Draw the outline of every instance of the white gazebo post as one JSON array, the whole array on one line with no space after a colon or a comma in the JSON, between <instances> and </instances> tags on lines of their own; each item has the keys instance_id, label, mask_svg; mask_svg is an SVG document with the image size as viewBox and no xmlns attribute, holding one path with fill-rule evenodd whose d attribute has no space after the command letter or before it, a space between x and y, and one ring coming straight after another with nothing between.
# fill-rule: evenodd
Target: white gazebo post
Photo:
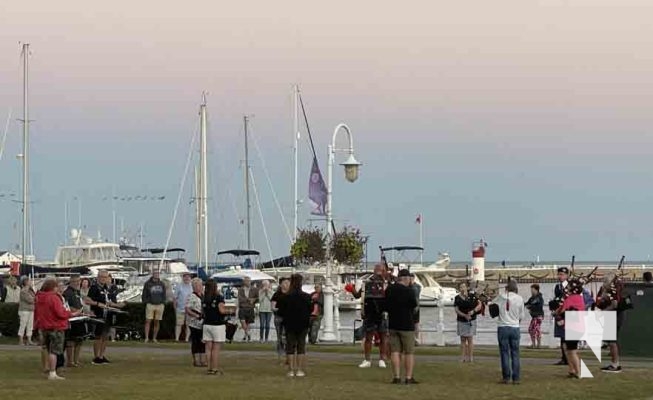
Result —
<instances>
[{"instance_id":1,"label":"white gazebo post","mask_svg":"<svg viewBox=\"0 0 653 400\"><path fill-rule=\"evenodd\" d=\"M335 328L340 325L339 321L335 322L334 317L339 317L339 313L333 311L337 305L333 298L335 293L331 276L333 261L329 245L333 234L332 199L332 170L336 151L348 152L349 156L345 162L341 164L345 169L345 177L350 182L356 181L358 177L358 171L361 164L354 157L353 139L349 127L341 122L335 129L332 137L332 141L328 148L327 189L327 202L326 206L327 220L327 251L326 280L324 290L324 329L322 333L321 341L326 342L333 342L338 340L338 335ZM335 142L338 132L342 129L347 133L349 141L349 149L336 149Z\"/></svg>"}]
</instances>

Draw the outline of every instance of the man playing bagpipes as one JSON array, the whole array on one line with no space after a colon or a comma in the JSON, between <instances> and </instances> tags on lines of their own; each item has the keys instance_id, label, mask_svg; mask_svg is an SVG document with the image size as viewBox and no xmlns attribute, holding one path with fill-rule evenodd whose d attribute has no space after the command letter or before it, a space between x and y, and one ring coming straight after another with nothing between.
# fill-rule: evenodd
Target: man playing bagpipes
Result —
<instances>
[{"instance_id":1,"label":"man playing bagpipes","mask_svg":"<svg viewBox=\"0 0 653 400\"><path fill-rule=\"evenodd\" d=\"M568 280L569 268L565 267L561 267L557 269L558 277L558 282L554 289L554 300L549 302L549 308L555 318L555 313L560 307L564 298L565 290L568 284ZM561 356L562 354L561 360L556 363L556 365L567 365L568 361L566 355L564 341L565 343L564 327L554 323L554 337L560 338Z\"/></svg>"},{"instance_id":2,"label":"man playing bagpipes","mask_svg":"<svg viewBox=\"0 0 653 400\"><path fill-rule=\"evenodd\" d=\"M625 308L619 306L622 301L622 283L617 274L611 273L605 276L604 282L597 296L596 307L603 311L616 311L617 336L624 321L624 314ZM607 341L610 350L611 362L608 366L602 368L601 371L609 373L618 373L622 372L622 368L620 364L619 355L619 349L617 340L612 341Z\"/></svg>"}]
</instances>

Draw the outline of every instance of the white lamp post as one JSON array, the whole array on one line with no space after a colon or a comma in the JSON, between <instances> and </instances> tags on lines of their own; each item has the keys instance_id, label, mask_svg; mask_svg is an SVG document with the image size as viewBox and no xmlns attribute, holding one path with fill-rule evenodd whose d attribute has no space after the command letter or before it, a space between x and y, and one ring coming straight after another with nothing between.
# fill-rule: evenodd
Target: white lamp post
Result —
<instances>
[{"instance_id":1,"label":"white lamp post","mask_svg":"<svg viewBox=\"0 0 653 400\"><path fill-rule=\"evenodd\" d=\"M332 141L328 148L327 189L327 203L326 207L327 219L327 243L329 243L335 232L333 232L332 203L332 171L336 152L348 152L350 157L342 164L345 169L345 177L350 182L357 181L359 168L362 164L357 161L354 157L353 139L349 127L342 122L335 129L332 137ZM327 342L337 341L338 336L335 330L334 315L334 290L331 275L333 262L329 244L327 246L327 252L326 281L324 289L324 331L323 329L321 340ZM338 149L334 146L337 135L341 129L347 133L349 141L349 149Z\"/></svg>"}]
</instances>

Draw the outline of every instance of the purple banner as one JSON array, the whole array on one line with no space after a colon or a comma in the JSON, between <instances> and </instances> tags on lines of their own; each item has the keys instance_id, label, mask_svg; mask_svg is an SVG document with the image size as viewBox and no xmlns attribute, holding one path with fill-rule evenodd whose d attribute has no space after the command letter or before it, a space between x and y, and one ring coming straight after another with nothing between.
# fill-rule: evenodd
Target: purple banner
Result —
<instances>
[{"instance_id":1,"label":"purple banner","mask_svg":"<svg viewBox=\"0 0 653 400\"><path fill-rule=\"evenodd\" d=\"M312 207L311 214L314 215L326 216L327 193L327 189L319 168L316 157L314 157L309 184L309 199Z\"/></svg>"}]
</instances>

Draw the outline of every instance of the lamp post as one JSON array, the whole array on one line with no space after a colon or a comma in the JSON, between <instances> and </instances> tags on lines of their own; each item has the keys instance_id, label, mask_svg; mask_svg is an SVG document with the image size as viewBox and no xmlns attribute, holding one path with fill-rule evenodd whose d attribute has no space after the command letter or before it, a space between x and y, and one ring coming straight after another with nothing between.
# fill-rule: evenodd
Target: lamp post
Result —
<instances>
[{"instance_id":1,"label":"lamp post","mask_svg":"<svg viewBox=\"0 0 653 400\"><path fill-rule=\"evenodd\" d=\"M338 337L337 332L335 332L334 313L334 293L333 283L331 278L333 261L330 249L330 242L335 232L333 231L332 202L332 171L336 152L347 152L349 155L346 161L340 165L344 166L345 172L345 178L352 183L357 180L359 167L363 165L354 158L353 140L350 128L342 122L335 129L332 137L332 141L328 148L327 187L327 202L326 206L327 222L327 245L326 254L327 258L326 273L326 283L324 289L324 331L323 329L321 340L327 342L337 341ZM337 149L335 146L336 137L341 130L346 131L349 141L349 149Z\"/></svg>"}]
</instances>

